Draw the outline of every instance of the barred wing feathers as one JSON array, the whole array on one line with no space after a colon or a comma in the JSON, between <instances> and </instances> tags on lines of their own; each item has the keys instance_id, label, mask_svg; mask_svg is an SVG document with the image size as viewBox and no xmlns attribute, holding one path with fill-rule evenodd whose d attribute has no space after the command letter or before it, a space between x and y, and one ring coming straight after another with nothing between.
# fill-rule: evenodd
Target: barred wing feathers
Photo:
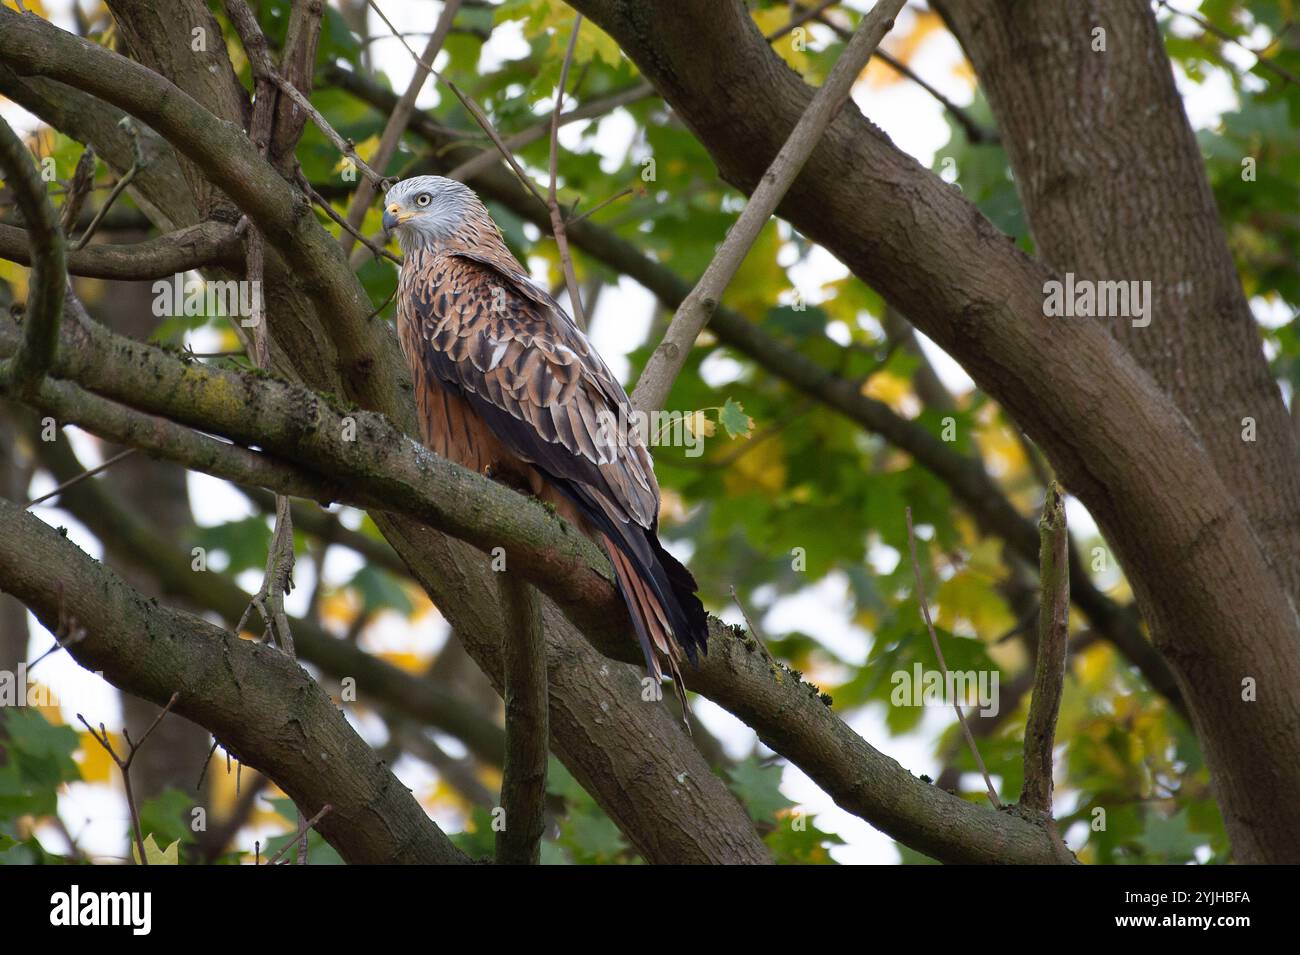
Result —
<instances>
[{"instance_id":1,"label":"barred wing feathers","mask_svg":"<svg viewBox=\"0 0 1300 955\"><path fill-rule=\"evenodd\" d=\"M675 661L674 637L693 661L705 645L706 619L690 573L663 549L656 536L659 492L650 457L633 428L618 426L630 420L631 407L625 392L580 331L551 297L534 285L515 263L472 250L417 251L403 272L399 309L405 309L403 343L423 373L434 376L442 387L465 401L509 452L536 468L598 531L614 565L619 586L641 640L651 673L661 673L651 646Z\"/></svg>"}]
</instances>

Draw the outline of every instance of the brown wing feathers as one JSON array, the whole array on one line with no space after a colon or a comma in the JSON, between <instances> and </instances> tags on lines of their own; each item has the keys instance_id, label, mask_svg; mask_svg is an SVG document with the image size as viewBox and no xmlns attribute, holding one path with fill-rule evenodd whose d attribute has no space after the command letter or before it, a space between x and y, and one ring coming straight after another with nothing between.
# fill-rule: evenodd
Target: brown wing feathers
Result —
<instances>
[{"instance_id":1,"label":"brown wing feathers","mask_svg":"<svg viewBox=\"0 0 1300 955\"><path fill-rule=\"evenodd\" d=\"M690 573L664 550L657 539L658 488L648 453L634 434L622 436L603 426L602 411L617 419L630 406L621 386L556 303L528 280L512 259L463 249L419 250L408 257L399 288L399 332L415 376L428 443L435 450L480 471L507 453L530 467L550 489L570 501L609 554L652 675L661 675L656 652L663 655L676 675L679 646L693 662L705 648L706 618Z\"/></svg>"}]
</instances>

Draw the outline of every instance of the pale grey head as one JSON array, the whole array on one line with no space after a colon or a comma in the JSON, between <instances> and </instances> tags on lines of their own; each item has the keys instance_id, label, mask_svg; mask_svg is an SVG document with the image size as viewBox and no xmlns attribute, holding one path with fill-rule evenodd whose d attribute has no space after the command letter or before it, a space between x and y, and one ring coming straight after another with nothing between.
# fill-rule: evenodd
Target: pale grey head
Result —
<instances>
[{"instance_id":1,"label":"pale grey head","mask_svg":"<svg viewBox=\"0 0 1300 955\"><path fill-rule=\"evenodd\" d=\"M474 192L462 183L441 176L427 175L403 180L392 186L386 194L383 226L386 231L395 233L404 255L448 238L460 230L468 220L485 215L484 209Z\"/></svg>"}]
</instances>

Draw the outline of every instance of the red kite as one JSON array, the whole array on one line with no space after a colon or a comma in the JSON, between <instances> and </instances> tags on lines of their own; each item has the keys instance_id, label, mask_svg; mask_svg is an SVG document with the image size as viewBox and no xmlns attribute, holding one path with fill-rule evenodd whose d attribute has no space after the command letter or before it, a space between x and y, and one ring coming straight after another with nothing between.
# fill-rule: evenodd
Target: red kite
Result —
<instances>
[{"instance_id":1,"label":"red kite","mask_svg":"<svg viewBox=\"0 0 1300 955\"><path fill-rule=\"evenodd\" d=\"M604 548L614 566L618 590L626 604L653 678L663 678L658 655L666 659L685 702L678 664L683 650L693 664L706 649L707 621L692 574L663 548L657 536L659 490L648 451L635 430L615 425L633 419L628 396L581 331L552 297L535 285L507 247L496 224L474 192L459 182L436 176L420 176L396 183L387 193L382 225L395 233L405 256L397 293L397 324L403 350L411 367L423 440L431 450L464 466L531 491Z\"/></svg>"}]
</instances>

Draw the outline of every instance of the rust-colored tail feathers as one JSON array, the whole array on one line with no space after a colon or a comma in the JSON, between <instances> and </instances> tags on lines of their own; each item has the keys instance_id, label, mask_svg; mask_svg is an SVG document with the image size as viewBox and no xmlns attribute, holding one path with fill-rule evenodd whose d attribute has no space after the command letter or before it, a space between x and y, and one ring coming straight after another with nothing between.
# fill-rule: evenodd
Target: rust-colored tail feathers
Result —
<instances>
[{"instance_id":1,"label":"rust-colored tail feathers","mask_svg":"<svg viewBox=\"0 0 1300 955\"><path fill-rule=\"evenodd\" d=\"M626 604L645 656L649 675L661 683L663 676L663 661L667 664L674 688L682 707L684 722L689 733L689 708L680 667L684 652L693 664L698 661L697 653L705 650L708 623L702 607L694 593L695 583L686 569L659 546L653 529L648 537L654 548L641 560L630 554L606 533L600 536L615 571L617 587ZM641 567L641 563L658 565Z\"/></svg>"}]
</instances>

